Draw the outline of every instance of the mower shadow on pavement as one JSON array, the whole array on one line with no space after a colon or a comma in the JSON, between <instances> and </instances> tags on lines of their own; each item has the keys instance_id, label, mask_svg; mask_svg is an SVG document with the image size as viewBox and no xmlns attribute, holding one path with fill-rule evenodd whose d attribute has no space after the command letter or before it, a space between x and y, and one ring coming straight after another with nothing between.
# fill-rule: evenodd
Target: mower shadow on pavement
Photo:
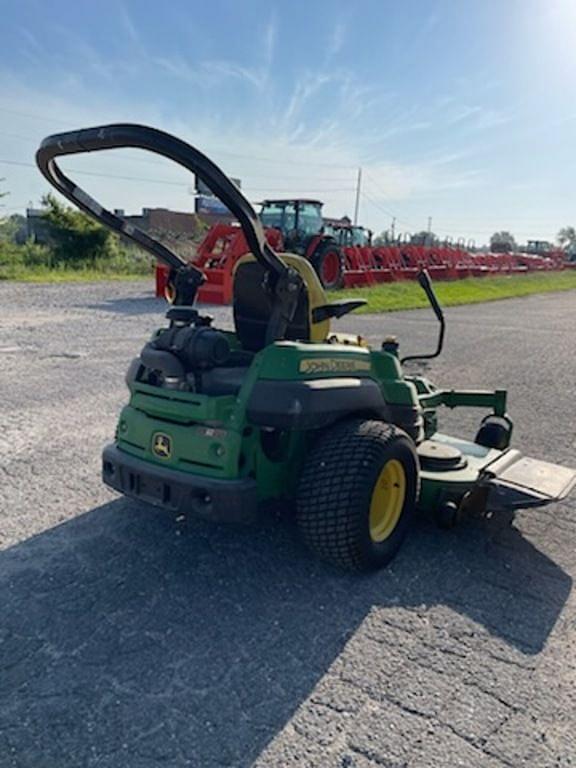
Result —
<instances>
[{"instance_id":1,"label":"mower shadow on pavement","mask_svg":"<svg viewBox=\"0 0 576 768\"><path fill-rule=\"evenodd\" d=\"M366 577L339 574L312 559L296 541L290 524L272 520L255 529L233 529L194 521L176 521L168 514L123 499L106 504L0 554L0 589L2 674L0 680L0 755L18 755L20 765L120 767L250 765L313 689L374 607L386 622L400 613L438 604L446 605L528 655L541 650L570 591L571 579L510 526L490 521L474 522L446 535L421 519L397 560L385 571Z\"/></svg>"},{"instance_id":2,"label":"mower shadow on pavement","mask_svg":"<svg viewBox=\"0 0 576 768\"><path fill-rule=\"evenodd\" d=\"M168 306L165 300L156 298L151 294L140 296L130 296L118 298L111 298L87 305L87 309L99 311L105 311L120 315L137 316L147 314L158 314L160 317L164 315Z\"/></svg>"},{"instance_id":3,"label":"mower shadow on pavement","mask_svg":"<svg viewBox=\"0 0 576 768\"><path fill-rule=\"evenodd\" d=\"M108 312L127 316L152 315L157 314L160 318L164 317L170 306L164 299L157 298L151 295L145 295L141 296L130 296L118 298L111 298L87 305L87 309ZM228 306L209 304L198 302L197 307L201 312L231 314L231 310Z\"/></svg>"}]
</instances>

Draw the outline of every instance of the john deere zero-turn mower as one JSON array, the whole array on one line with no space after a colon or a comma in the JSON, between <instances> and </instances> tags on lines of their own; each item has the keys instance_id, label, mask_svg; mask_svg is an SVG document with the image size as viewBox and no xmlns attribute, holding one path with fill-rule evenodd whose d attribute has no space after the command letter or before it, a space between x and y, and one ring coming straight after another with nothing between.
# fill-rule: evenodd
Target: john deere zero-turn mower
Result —
<instances>
[{"instance_id":1,"label":"john deere zero-turn mower","mask_svg":"<svg viewBox=\"0 0 576 768\"><path fill-rule=\"evenodd\" d=\"M465 391L438 388L424 377L404 374L395 339L385 340L380 348L371 349L359 338L331 332L331 321L363 305L362 299L328 302L314 269L302 256L274 252L267 242L255 211L228 177L202 153L166 133L144 126L119 124L54 135L44 140L37 154L38 167L55 188L82 210L155 255L172 269L169 284L172 301L166 324L155 333L129 367L126 379L131 396L119 419L115 440L103 453L103 482L124 494L172 510L218 520L247 521L267 502L278 499L293 501L297 523L307 545L323 558L350 569L373 569L386 565L398 550L417 507L432 511L443 526L452 525L468 509L492 512L542 506L564 497L576 482L574 470L524 457L509 445L513 426L506 413L506 391ZM167 157L200 177L239 220L252 253L240 259L235 272L233 306L234 330L220 330L193 304L203 274L159 243L104 208L68 179L54 160L59 156L122 147L140 148ZM472 443L437 431L440 406L489 408ZM441 353L445 322L426 272L418 278L440 323L438 347L428 358Z\"/></svg>"}]
</instances>

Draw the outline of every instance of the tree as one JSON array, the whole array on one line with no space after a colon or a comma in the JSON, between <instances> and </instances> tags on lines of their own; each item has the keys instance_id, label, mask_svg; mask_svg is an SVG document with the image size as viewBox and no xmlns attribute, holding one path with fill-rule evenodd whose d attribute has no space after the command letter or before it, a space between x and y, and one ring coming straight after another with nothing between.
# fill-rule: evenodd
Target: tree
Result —
<instances>
[{"instance_id":1,"label":"tree","mask_svg":"<svg viewBox=\"0 0 576 768\"><path fill-rule=\"evenodd\" d=\"M493 253L504 253L511 252L517 249L517 245L514 236L508 231L500 231L493 234L490 239L490 248Z\"/></svg>"},{"instance_id":2,"label":"tree","mask_svg":"<svg viewBox=\"0 0 576 768\"><path fill-rule=\"evenodd\" d=\"M415 245L431 245L437 240L437 236L432 232L426 230L422 230L422 231L414 233L411 237L410 242Z\"/></svg>"},{"instance_id":3,"label":"tree","mask_svg":"<svg viewBox=\"0 0 576 768\"><path fill-rule=\"evenodd\" d=\"M5 191L1 192L0 190L0 200L9 195L9 192ZM3 183L5 180L5 178L0 178L0 183ZM0 203L0 209L3 208L3 204ZM3 221L2 217L0 217L0 223Z\"/></svg>"},{"instance_id":4,"label":"tree","mask_svg":"<svg viewBox=\"0 0 576 768\"><path fill-rule=\"evenodd\" d=\"M573 226L565 226L559 230L557 237L558 242L561 246L566 247L571 249L576 247L576 228Z\"/></svg>"},{"instance_id":5,"label":"tree","mask_svg":"<svg viewBox=\"0 0 576 768\"><path fill-rule=\"evenodd\" d=\"M96 222L84 213L74 210L59 203L50 193L42 199L42 203L46 210L44 217L49 226L49 239L55 263L63 263L69 266L80 265L87 262L93 264L98 258L112 256L116 250L116 239L112 232Z\"/></svg>"},{"instance_id":6,"label":"tree","mask_svg":"<svg viewBox=\"0 0 576 768\"><path fill-rule=\"evenodd\" d=\"M393 242L392 234L390 230L385 230L375 237L373 243L374 245L379 247L388 245Z\"/></svg>"},{"instance_id":7,"label":"tree","mask_svg":"<svg viewBox=\"0 0 576 768\"><path fill-rule=\"evenodd\" d=\"M15 213L0 220L0 242L13 242L21 244L26 241L26 218L21 214Z\"/></svg>"}]
</instances>

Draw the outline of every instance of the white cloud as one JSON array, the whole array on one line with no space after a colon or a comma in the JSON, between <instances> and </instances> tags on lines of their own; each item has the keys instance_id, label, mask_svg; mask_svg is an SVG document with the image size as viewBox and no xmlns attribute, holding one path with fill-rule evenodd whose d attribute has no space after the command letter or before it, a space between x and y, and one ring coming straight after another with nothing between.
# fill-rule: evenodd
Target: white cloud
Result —
<instances>
[{"instance_id":1,"label":"white cloud","mask_svg":"<svg viewBox=\"0 0 576 768\"><path fill-rule=\"evenodd\" d=\"M119 17L123 28L129 40L139 48L142 44L140 36L136 26L124 3L119 3L118 10L119 8Z\"/></svg>"},{"instance_id":2,"label":"white cloud","mask_svg":"<svg viewBox=\"0 0 576 768\"><path fill-rule=\"evenodd\" d=\"M211 90L216 86L229 80L234 80L242 82L253 88L262 95L270 89L271 73L275 53L277 34L277 23L272 16L261 30L262 45L256 49L257 54L253 62L244 61L240 62L224 58L209 58L194 62L192 58L177 52L171 55L155 56L150 57L153 63L174 77L188 81L205 90Z\"/></svg>"},{"instance_id":3,"label":"white cloud","mask_svg":"<svg viewBox=\"0 0 576 768\"><path fill-rule=\"evenodd\" d=\"M59 90L48 91L24 84L18 76L0 75L0 106L13 111L2 113L2 131L20 134L23 140L6 140L1 158L30 161L42 136L58 130L111 122L132 121L154 125L175 134L206 152L231 175L242 177L249 199L256 200L267 196L312 195L324 200L329 216L353 211L356 170L361 164L374 182L365 192L381 206L390 204L402 206L438 191L482 183L476 172L463 173L457 153L439 150L424 162L388 160L387 140L412 131L425 135L432 122L419 106L398 112L397 117L386 121L383 104L394 104L394 96L380 88L360 83L352 71L342 67L299 72L287 104L274 87L273 74L277 29L273 17L263 28L263 45L250 62L222 59L195 60L176 52L170 56L148 57L132 20L127 15L122 24L136 51L124 62L108 61L87 44L74 44L93 75L99 77L107 88L86 90L86 84L78 73L55 77ZM67 167L146 179L142 182L79 176L77 180L106 205L133 210L156 205L182 209L192 209L191 180L183 171L160 160L132 152L70 159ZM126 100L121 77L136 72L144 78L149 68L157 75L186 80L190 84L187 100L168 106L164 99ZM35 169L0 166L0 176L6 176L14 205L37 201L47 187ZM266 109L237 111L227 110L224 95L233 83L242 83L260 99L266 98ZM381 209L365 206L366 223L376 229L383 228ZM332 50L343 43L335 27ZM34 104L33 117L18 116L12 112L31 113ZM321 112L315 108L319 100L326 106ZM107 87L120 77L119 88ZM202 93L206 99L194 98Z\"/></svg>"},{"instance_id":4,"label":"white cloud","mask_svg":"<svg viewBox=\"0 0 576 768\"><path fill-rule=\"evenodd\" d=\"M265 28L263 37L264 43L263 49L264 51L264 62L267 68L271 66L274 58L277 35L277 24L274 18L271 18Z\"/></svg>"},{"instance_id":5,"label":"white cloud","mask_svg":"<svg viewBox=\"0 0 576 768\"><path fill-rule=\"evenodd\" d=\"M479 106L474 106L465 105L457 107L451 114L446 117L446 125L453 125L466 120L473 116L477 115L482 112L482 108Z\"/></svg>"},{"instance_id":6,"label":"white cloud","mask_svg":"<svg viewBox=\"0 0 576 768\"><path fill-rule=\"evenodd\" d=\"M327 48L327 58L333 58L342 50L346 36L347 24L342 20L340 20L335 23L329 38Z\"/></svg>"},{"instance_id":7,"label":"white cloud","mask_svg":"<svg viewBox=\"0 0 576 768\"><path fill-rule=\"evenodd\" d=\"M212 81L222 79L224 80L230 78L235 79L244 80L260 91L264 90L268 81L268 72L267 68L263 67L254 68L241 65L231 61L223 60L202 61L201 66L201 74Z\"/></svg>"}]
</instances>

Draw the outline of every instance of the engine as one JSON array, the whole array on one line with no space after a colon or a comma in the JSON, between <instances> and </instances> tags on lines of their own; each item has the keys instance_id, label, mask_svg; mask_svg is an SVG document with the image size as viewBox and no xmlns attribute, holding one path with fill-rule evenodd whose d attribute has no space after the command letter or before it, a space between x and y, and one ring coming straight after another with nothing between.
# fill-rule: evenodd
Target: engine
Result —
<instances>
[{"instance_id":1,"label":"engine","mask_svg":"<svg viewBox=\"0 0 576 768\"><path fill-rule=\"evenodd\" d=\"M214 368L230 364L231 360L231 347L225 334L211 327L212 318L208 316L201 316L194 308L177 306L170 309L167 314L170 324L168 328L162 330L149 342L143 348L139 358L134 361L127 374L127 382L135 380L166 388L188 391L201 391L202 374Z\"/></svg>"}]
</instances>

